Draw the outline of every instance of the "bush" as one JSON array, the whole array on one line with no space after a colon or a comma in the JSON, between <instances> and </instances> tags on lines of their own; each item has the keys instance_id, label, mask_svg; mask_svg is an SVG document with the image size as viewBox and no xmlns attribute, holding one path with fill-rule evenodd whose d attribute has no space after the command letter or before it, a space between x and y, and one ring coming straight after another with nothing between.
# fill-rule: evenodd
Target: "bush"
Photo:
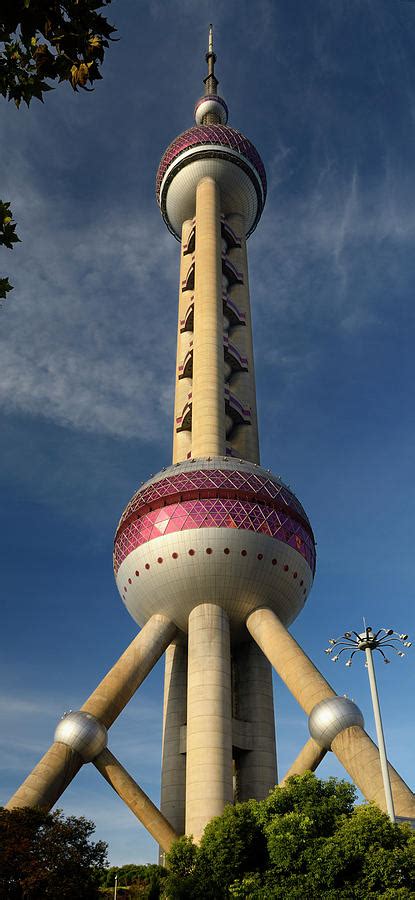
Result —
<instances>
[{"instance_id":1,"label":"bush","mask_svg":"<svg viewBox=\"0 0 415 900\"><path fill-rule=\"evenodd\" d=\"M331 779L325 783L310 773L300 776L294 776L282 787L276 787L264 801L252 801L227 807L222 815L208 823L198 848L188 836L176 841L167 857L168 874L165 881L162 896L171 900L218 900L229 898L256 900L314 900L321 898L332 900L356 898L367 900L408 900L415 896L415 836L407 825L393 825L387 816L371 804L354 808L355 790L348 782Z\"/></svg>"}]
</instances>

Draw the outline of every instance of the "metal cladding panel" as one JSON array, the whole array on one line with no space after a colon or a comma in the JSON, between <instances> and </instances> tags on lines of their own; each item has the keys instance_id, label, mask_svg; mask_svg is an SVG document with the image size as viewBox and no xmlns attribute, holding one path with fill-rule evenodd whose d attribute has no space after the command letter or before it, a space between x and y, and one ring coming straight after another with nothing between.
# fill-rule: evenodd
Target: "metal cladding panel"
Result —
<instances>
[{"instance_id":1,"label":"metal cladding panel","mask_svg":"<svg viewBox=\"0 0 415 900\"><path fill-rule=\"evenodd\" d=\"M73 711L64 715L58 724L54 737L55 741L62 743L79 753L85 763L91 761L107 746L107 732L105 726L92 715L83 711Z\"/></svg>"},{"instance_id":2,"label":"metal cladding panel","mask_svg":"<svg viewBox=\"0 0 415 900\"><path fill-rule=\"evenodd\" d=\"M347 728L357 725L364 728L364 721L362 713L356 704L348 698L336 696L319 702L313 709L309 717L309 730L311 735L316 742L325 749L329 750L334 739L339 733Z\"/></svg>"},{"instance_id":3,"label":"metal cladding panel","mask_svg":"<svg viewBox=\"0 0 415 900\"><path fill-rule=\"evenodd\" d=\"M308 563L295 549L264 534L225 528L202 528L197 530L167 534L138 547L125 558L120 567L116 578L118 590L129 612L139 625L143 625L153 613L161 613L172 619L181 630L187 631L188 616L194 607L206 602L218 604L228 613L234 633L244 633L244 623L250 612L262 605L270 606L286 625L290 624L302 609L312 584L313 576Z\"/></svg>"}]
</instances>

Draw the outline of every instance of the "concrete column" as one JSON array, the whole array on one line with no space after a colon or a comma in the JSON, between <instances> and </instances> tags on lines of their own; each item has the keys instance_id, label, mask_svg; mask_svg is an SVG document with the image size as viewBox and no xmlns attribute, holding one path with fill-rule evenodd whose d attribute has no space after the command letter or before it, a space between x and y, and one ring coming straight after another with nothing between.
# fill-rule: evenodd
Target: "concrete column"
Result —
<instances>
[{"instance_id":1,"label":"concrete column","mask_svg":"<svg viewBox=\"0 0 415 900\"><path fill-rule=\"evenodd\" d=\"M248 360L248 371L232 374L230 382L230 388L242 403L251 409L251 425L240 425L232 436L231 444L238 456L259 463L260 458L256 398L255 371L254 359L248 265L244 217L240 214L227 215L227 221L241 242L241 248L234 248L229 251L229 258L243 277L243 285L234 285L231 290L232 298L240 310L245 313L246 325L233 328L230 333L230 339Z\"/></svg>"},{"instance_id":2,"label":"concrete column","mask_svg":"<svg viewBox=\"0 0 415 900\"><path fill-rule=\"evenodd\" d=\"M236 719L251 723L254 746L252 750L236 752L237 801L241 802L252 798L260 800L266 797L277 781L277 771L272 676L272 670L270 664L253 640L239 646L233 654L234 668L234 682L233 686L234 700L233 714Z\"/></svg>"},{"instance_id":3,"label":"concrete column","mask_svg":"<svg viewBox=\"0 0 415 900\"><path fill-rule=\"evenodd\" d=\"M306 713L310 714L316 703L336 695L331 687L278 618L270 609L262 608L252 613L248 618L246 623L248 630L272 665Z\"/></svg>"},{"instance_id":4,"label":"concrete column","mask_svg":"<svg viewBox=\"0 0 415 900\"><path fill-rule=\"evenodd\" d=\"M248 629L300 705L308 715L317 702L337 695L282 624L278 618L270 609L262 608L251 614L246 621ZM367 800L376 802L382 809L386 809L384 798L380 787L382 778L378 748L362 728L354 726L343 731L333 740L331 748L362 792ZM392 766L388 763L396 815L415 817L415 798L412 792Z\"/></svg>"},{"instance_id":5,"label":"concrete column","mask_svg":"<svg viewBox=\"0 0 415 900\"><path fill-rule=\"evenodd\" d=\"M50 810L81 768L83 761L78 753L60 742L54 742L6 805L6 809L29 807L33 808L38 807L46 812Z\"/></svg>"},{"instance_id":6,"label":"concrete column","mask_svg":"<svg viewBox=\"0 0 415 900\"><path fill-rule=\"evenodd\" d=\"M187 706L187 649L184 643L176 641L168 647L165 656L164 702L163 721L161 793L161 810L163 814L178 834L184 834L185 828L186 754L180 752L181 727L186 724Z\"/></svg>"},{"instance_id":7,"label":"concrete column","mask_svg":"<svg viewBox=\"0 0 415 900\"><path fill-rule=\"evenodd\" d=\"M231 671L229 621L226 613L221 607L211 604L203 604L196 607L189 616L188 655L188 702L186 780L186 834L193 834L196 841L200 840L205 826L213 817L221 814L226 804L233 803Z\"/></svg>"},{"instance_id":8,"label":"concrete column","mask_svg":"<svg viewBox=\"0 0 415 900\"><path fill-rule=\"evenodd\" d=\"M176 626L163 615L153 615L81 708L84 712L89 712L102 722L107 728L112 724L173 639L177 630ZM50 809L58 799L82 766L81 757L61 742L55 742L40 761L8 803L8 808L19 806L39 806L44 809Z\"/></svg>"},{"instance_id":9,"label":"concrete column","mask_svg":"<svg viewBox=\"0 0 415 900\"><path fill-rule=\"evenodd\" d=\"M147 622L133 641L83 705L81 710L92 714L108 728L115 720L159 659L163 654L175 635L177 628L171 621L161 614L155 614Z\"/></svg>"},{"instance_id":10,"label":"concrete column","mask_svg":"<svg viewBox=\"0 0 415 900\"><path fill-rule=\"evenodd\" d=\"M191 301L193 291L182 291L182 285L192 261L192 254L184 252L193 226L192 219L183 221L182 230L182 236L180 262L180 274L178 310L177 347L176 359L175 390L173 433L173 463L185 460L191 448L191 431L176 432L176 419L181 416L189 394L192 389L192 380L188 378L179 379L179 368L190 346L193 336L192 332L181 333L181 322Z\"/></svg>"},{"instance_id":11,"label":"concrete column","mask_svg":"<svg viewBox=\"0 0 415 900\"><path fill-rule=\"evenodd\" d=\"M94 765L152 836L159 844L166 853L169 849L172 843L178 836L170 824L112 753L106 747L93 761Z\"/></svg>"},{"instance_id":12,"label":"concrete column","mask_svg":"<svg viewBox=\"0 0 415 900\"><path fill-rule=\"evenodd\" d=\"M280 783L280 787L284 785L289 777L295 775L302 775L308 771L314 772L322 760L325 756L327 752L324 748L320 747L314 739L310 738L306 743L300 752Z\"/></svg>"},{"instance_id":13,"label":"concrete column","mask_svg":"<svg viewBox=\"0 0 415 900\"><path fill-rule=\"evenodd\" d=\"M333 740L331 749L340 760L351 777L367 799L376 803L383 811L387 812L383 782L378 747L360 726L354 726L343 731ZM388 767L395 812L397 816L415 819L415 796L409 787L403 780L389 762Z\"/></svg>"},{"instance_id":14,"label":"concrete column","mask_svg":"<svg viewBox=\"0 0 415 900\"><path fill-rule=\"evenodd\" d=\"M193 361L192 408L192 457L224 455L225 451L224 363L221 242L220 201L219 187L213 178L205 177L199 182L196 193L195 295Z\"/></svg>"}]
</instances>

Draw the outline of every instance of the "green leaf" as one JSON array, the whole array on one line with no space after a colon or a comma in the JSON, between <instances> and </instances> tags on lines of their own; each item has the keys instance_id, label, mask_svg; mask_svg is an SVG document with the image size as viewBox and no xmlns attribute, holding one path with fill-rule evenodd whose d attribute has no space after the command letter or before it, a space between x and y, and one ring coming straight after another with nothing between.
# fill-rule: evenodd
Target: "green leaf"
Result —
<instances>
[{"instance_id":1,"label":"green leaf","mask_svg":"<svg viewBox=\"0 0 415 900\"><path fill-rule=\"evenodd\" d=\"M10 283L8 279L9 278L0 278L0 299L6 299L7 295L7 293L14 289L14 288Z\"/></svg>"}]
</instances>

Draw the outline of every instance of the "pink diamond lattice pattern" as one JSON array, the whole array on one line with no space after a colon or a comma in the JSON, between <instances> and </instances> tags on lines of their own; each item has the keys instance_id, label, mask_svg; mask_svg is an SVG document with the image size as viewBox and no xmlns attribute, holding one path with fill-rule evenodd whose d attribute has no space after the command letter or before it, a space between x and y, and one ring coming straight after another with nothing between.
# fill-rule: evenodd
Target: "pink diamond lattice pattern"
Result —
<instances>
[{"instance_id":1,"label":"pink diamond lattice pattern","mask_svg":"<svg viewBox=\"0 0 415 900\"><path fill-rule=\"evenodd\" d=\"M221 495L232 497L236 495L241 498L254 499L258 502L272 500L279 501L283 509L289 510L306 524L311 532L311 526L302 505L288 487L274 478L241 470L197 469L161 478L143 486L135 493L123 513L118 526L118 531L133 515L161 505L169 498L173 499L179 495L186 499L199 498L199 496L214 497Z\"/></svg>"},{"instance_id":2,"label":"pink diamond lattice pattern","mask_svg":"<svg viewBox=\"0 0 415 900\"><path fill-rule=\"evenodd\" d=\"M116 533L114 549L114 568L116 573L124 558L135 548L148 541L165 534L188 529L208 527L227 527L251 530L269 535L288 544L303 555L314 574L315 568L315 543L310 523L300 503L286 486L263 476L236 470L196 470L164 478L140 489L133 497L123 514Z\"/></svg>"},{"instance_id":3,"label":"pink diamond lattice pattern","mask_svg":"<svg viewBox=\"0 0 415 900\"><path fill-rule=\"evenodd\" d=\"M216 124L217 125L208 125L194 126L177 137L169 146L161 159L156 178L156 193L159 200L161 184L167 170L176 157L193 146L199 146L205 144L215 144L235 151L248 160L258 173L263 187L265 201L267 189L266 175L264 165L254 145L240 132L228 126Z\"/></svg>"}]
</instances>

